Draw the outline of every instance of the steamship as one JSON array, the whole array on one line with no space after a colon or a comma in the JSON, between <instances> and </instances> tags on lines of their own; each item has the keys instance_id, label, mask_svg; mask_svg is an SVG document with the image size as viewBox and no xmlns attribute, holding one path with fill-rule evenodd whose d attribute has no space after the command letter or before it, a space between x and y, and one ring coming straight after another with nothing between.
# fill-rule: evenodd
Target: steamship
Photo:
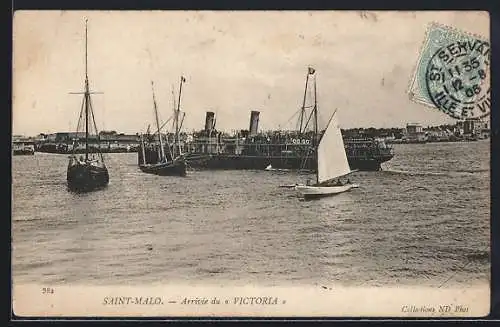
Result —
<instances>
[{"instance_id":1,"label":"steamship","mask_svg":"<svg viewBox=\"0 0 500 327\"><path fill-rule=\"evenodd\" d=\"M208 111L206 115L204 130L193 133L192 137L184 139L183 146L188 166L197 169L234 169L263 170L267 168L294 170L314 171L316 166L316 155L313 146L320 136L312 131L287 131L279 130L259 133L258 128L260 111L251 111L249 129L240 131L230 134L219 131L215 128L216 121L214 112ZM384 141L370 138L344 138L344 142L349 164L352 170L376 171L381 169L381 164L393 158L392 148L386 145ZM148 160L152 154L142 153L138 151L138 162L143 162L143 156Z\"/></svg>"}]
</instances>

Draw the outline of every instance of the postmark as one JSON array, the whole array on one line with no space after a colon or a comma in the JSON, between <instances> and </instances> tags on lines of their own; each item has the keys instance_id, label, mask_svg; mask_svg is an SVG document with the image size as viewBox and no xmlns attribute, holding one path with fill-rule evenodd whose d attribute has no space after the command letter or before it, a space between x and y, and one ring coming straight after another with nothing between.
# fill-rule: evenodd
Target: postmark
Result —
<instances>
[{"instance_id":1,"label":"postmark","mask_svg":"<svg viewBox=\"0 0 500 327\"><path fill-rule=\"evenodd\" d=\"M477 118L483 118L489 115L491 106L490 89L490 43L483 38L453 29L453 28L432 23L427 34L409 91L410 97L415 102L436 108L456 119Z\"/></svg>"}]
</instances>

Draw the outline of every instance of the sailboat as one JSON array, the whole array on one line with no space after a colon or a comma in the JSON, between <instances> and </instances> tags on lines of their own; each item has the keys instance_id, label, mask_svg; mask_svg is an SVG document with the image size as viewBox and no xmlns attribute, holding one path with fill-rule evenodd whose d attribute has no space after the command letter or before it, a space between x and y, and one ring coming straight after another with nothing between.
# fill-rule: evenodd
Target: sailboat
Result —
<instances>
[{"instance_id":1,"label":"sailboat","mask_svg":"<svg viewBox=\"0 0 500 327\"><path fill-rule=\"evenodd\" d=\"M153 100L155 116L155 120L157 129L156 133L158 138L159 146L156 157L156 162L149 163L146 158L149 157L146 153L146 147L143 134L141 137L142 163L138 164L142 172L164 176L186 176L186 161L184 155L180 152L179 129L179 124L178 122L180 109L179 102L174 118L176 129L174 144L172 147L168 144L168 140L165 140L167 144L165 147L161 133L161 128L159 120L158 111L154 90L154 84L151 82L153 94ZM181 82L180 91L182 90L182 83L185 82L185 78L181 76ZM166 147L168 151L168 157L165 151ZM179 94L179 101L180 103L180 93ZM177 150L175 145L179 148Z\"/></svg>"},{"instance_id":2,"label":"sailboat","mask_svg":"<svg viewBox=\"0 0 500 327\"><path fill-rule=\"evenodd\" d=\"M328 196L348 191L353 188L357 188L358 184L353 184L348 181L343 183L340 178L352 173L349 165L341 132L336 114L337 110L332 114L322 135L318 132L317 113L316 86L315 69L309 68L309 75L314 75L314 102L313 109L315 136L313 140L315 144L316 160L317 164L316 171L316 183L312 185L297 184L294 188L306 199Z\"/></svg>"},{"instance_id":3,"label":"sailboat","mask_svg":"<svg viewBox=\"0 0 500 327\"><path fill-rule=\"evenodd\" d=\"M81 192L87 192L106 187L109 182L109 176L100 147L99 136L96 125L94 116L92 103L90 94L102 92L91 92L89 86L87 55L87 20L85 20L85 81L84 92L71 92L71 94L83 94L83 98L80 113L75 141L79 141L79 130L84 124L85 134L84 133L85 148L84 153L78 157L76 152L77 146L73 146L73 152L70 156L67 168L67 186L70 191ZM98 146L91 151L89 144L91 129L95 132Z\"/></svg>"}]
</instances>

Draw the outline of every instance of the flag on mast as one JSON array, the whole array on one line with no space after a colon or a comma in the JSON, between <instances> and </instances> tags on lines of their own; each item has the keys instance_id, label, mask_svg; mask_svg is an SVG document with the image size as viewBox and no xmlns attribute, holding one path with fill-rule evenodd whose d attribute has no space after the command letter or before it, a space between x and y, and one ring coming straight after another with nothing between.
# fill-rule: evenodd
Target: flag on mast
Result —
<instances>
[{"instance_id":1,"label":"flag on mast","mask_svg":"<svg viewBox=\"0 0 500 327\"><path fill-rule=\"evenodd\" d=\"M184 76L181 76L181 80L182 82L186 82L186 80Z\"/></svg>"},{"instance_id":2,"label":"flag on mast","mask_svg":"<svg viewBox=\"0 0 500 327\"><path fill-rule=\"evenodd\" d=\"M311 67L308 67L308 73L311 75L315 73L315 69Z\"/></svg>"}]
</instances>

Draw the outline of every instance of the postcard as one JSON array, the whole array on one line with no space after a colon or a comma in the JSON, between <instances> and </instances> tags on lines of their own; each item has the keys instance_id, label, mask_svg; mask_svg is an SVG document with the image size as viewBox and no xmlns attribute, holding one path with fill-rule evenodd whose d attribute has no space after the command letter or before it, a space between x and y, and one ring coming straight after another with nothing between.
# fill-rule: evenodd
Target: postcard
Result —
<instances>
[{"instance_id":1,"label":"postcard","mask_svg":"<svg viewBox=\"0 0 500 327\"><path fill-rule=\"evenodd\" d=\"M16 317L379 317L484 317L490 312L490 72L489 13L471 11L25 11L13 13L12 204L12 306Z\"/></svg>"}]
</instances>

